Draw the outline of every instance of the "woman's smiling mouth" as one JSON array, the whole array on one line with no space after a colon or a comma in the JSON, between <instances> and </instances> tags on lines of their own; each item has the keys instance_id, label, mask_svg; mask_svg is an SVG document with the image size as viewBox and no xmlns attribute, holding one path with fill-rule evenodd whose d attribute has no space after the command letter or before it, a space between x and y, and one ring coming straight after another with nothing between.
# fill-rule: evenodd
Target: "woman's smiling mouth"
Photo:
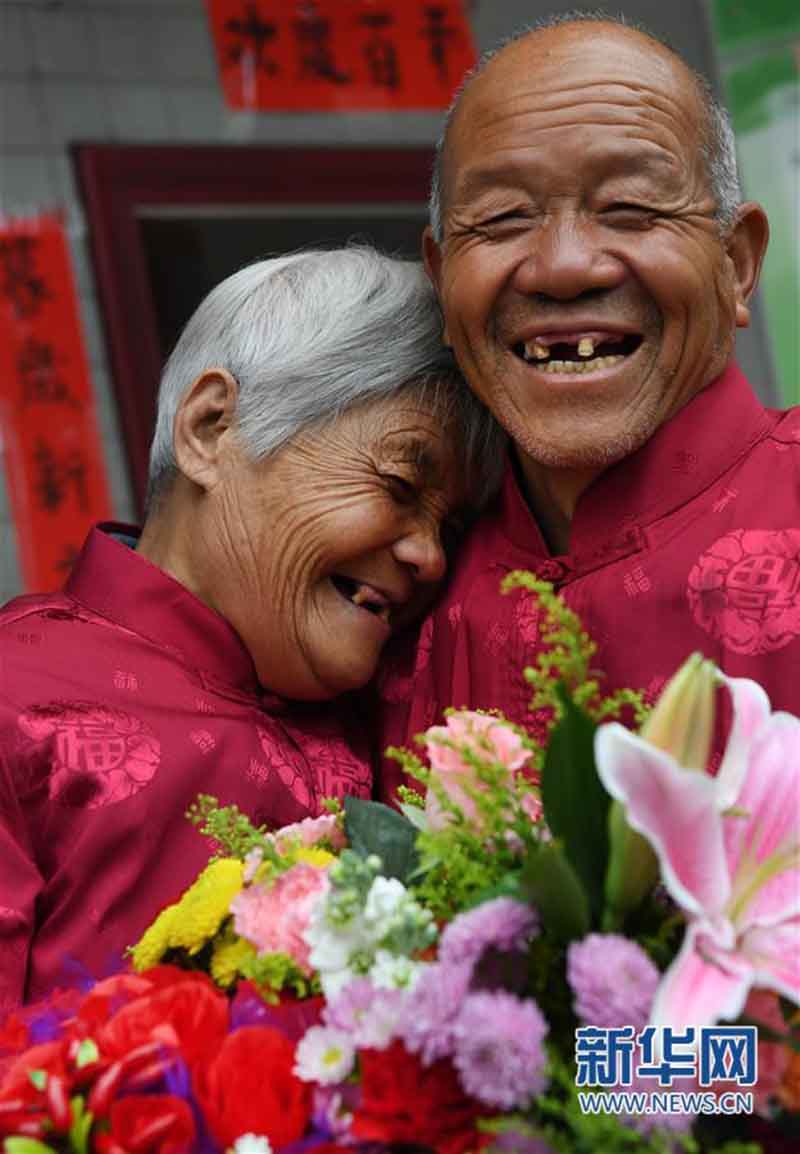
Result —
<instances>
[{"instance_id":1,"label":"woman's smiling mouth","mask_svg":"<svg viewBox=\"0 0 800 1154\"><path fill-rule=\"evenodd\" d=\"M330 579L337 592L350 604L368 613L388 626L393 602L387 596L370 584L342 574L333 574Z\"/></svg>"}]
</instances>

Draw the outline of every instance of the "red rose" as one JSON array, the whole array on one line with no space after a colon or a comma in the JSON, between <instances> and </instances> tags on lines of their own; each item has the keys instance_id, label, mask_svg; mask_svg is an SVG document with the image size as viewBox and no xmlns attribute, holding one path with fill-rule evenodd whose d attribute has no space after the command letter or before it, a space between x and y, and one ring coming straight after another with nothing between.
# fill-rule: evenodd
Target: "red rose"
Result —
<instances>
[{"instance_id":1,"label":"red rose","mask_svg":"<svg viewBox=\"0 0 800 1154\"><path fill-rule=\"evenodd\" d=\"M309 1123L311 1112L311 1088L293 1074L295 1047L280 1031L269 1027L247 1026L227 1036L219 1051L205 1067L196 1071L196 1092L210 1130L221 1145L225 1148L246 1132L267 1136L273 1146L279 1148L302 1137Z\"/></svg>"},{"instance_id":2,"label":"red rose","mask_svg":"<svg viewBox=\"0 0 800 1154\"><path fill-rule=\"evenodd\" d=\"M190 1107L184 1100L172 1095L131 1095L113 1102L110 1112L111 1131L97 1138L97 1149L102 1154L120 1149L134 1154L190 1154L195 1140L195 1125Z\"/></svg>"},{"instance_id":3,"label":"red rose","mask_svg":"<svg viewBox=\"0 0 800 1154\"><path fill-rule=\"evenodd\" d=\"M43 1069L46 1073L64 1077L67 1073L67 1055L66 1044L62 1039L33 1046L17 1058L6 1071L0 1089L0 1102L20 1098L28 1102L44 1101L42 1092L36 1089L29 1077L29 1072Z\"/></svg>"},{"instance_id":4,"label":"red rose","mask_svg":"<svg viewBox=\"0 0 800 1154\"><path fill-rule=\"evenodd\" d=\"M83 1036L92 1036L94 1032L125 1005L151 991L152 985L145 976L124 973L100 981L88 992L78 1009L74 1032Z\"/></svg>"},{"instance_id":5,"label":"red rose","mask_svg":"<svg viewBox=\"0 0 800 1154\"><path fill-rule=\"evenodd\" d=\"M179 1049L187 1064L191 1067L221 1046L228 1029L228 1004L226 998L212 987L204 977L187 975L175 983L153 989L128 1003L97 1031L95 1038L103 1058L117 1059L152 1041L160 1040Z\"/></svg>"},{"instance_id":6,"label":"red rose","mask_svg":"<svg viewBox=\"0 0 800 1154\"><path fill-rule=\"evenodd\" d=\"M360 1053L362 1081L361 1104L354 1114L352 1132L363 1140L416 1143L433 1147L440 1154L464 1154L485 1144L474 1128L475 1121L483 1111L478 1103L464 1094L450 1061L443 1060L426 1067L398 1041L384 1051L366 1050Z\"/></svg>"}]
</instances>

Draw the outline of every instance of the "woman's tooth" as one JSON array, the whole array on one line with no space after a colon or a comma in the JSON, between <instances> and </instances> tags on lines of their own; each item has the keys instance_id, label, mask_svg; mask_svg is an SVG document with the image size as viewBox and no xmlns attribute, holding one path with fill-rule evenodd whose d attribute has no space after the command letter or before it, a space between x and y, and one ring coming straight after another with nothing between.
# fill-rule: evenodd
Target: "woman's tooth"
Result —
<instances>
[{"instance_id":1,"label":"woman's tooth","mask_svg":"<svg viewBox=\"0 0 800 1154\"><path fill-rule=\"evenodd\" d=\"M578 345L578 355L582 358L586 359L592 357L594 353L594 343L592 339L588 337L580 338Z\"/></svg>"}]
</instances>

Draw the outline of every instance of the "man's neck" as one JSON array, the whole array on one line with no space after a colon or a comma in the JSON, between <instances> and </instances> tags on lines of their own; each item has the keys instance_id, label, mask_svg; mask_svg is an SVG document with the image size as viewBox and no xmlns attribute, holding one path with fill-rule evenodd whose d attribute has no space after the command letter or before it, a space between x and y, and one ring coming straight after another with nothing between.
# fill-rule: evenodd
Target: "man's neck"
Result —
<instances>
[{"instance_id":1,"label":"man's neck","mask_svg":"<svg viewBox=\"0 0 800 1154\"><path fill-rule=\"evenodd\" d=\"M581 495L603 470L597 467L582 469L565 468L561 469L543 466L522 452L517 451L518 473L524 496L536 519L547 546L553 555L561 555L569 552L571 526L576 506Z\"/></svg>"}]
</instances>

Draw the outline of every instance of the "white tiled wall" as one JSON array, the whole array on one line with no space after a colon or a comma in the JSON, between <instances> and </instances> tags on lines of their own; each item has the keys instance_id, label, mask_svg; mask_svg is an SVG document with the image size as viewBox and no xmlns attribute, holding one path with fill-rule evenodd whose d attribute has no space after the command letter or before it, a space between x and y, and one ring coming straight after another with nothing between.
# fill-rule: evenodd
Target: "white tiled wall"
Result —
<instances>
[{"instance_id":1,"label":"white tiled wall","mask_svg":"<svg viewBox=\"0 0 800 1154\"><path fill-rule=\"evenodd\" d=\"M86 226L68 151L74 141L115 141L195 143L360 143L388 141L422 145L435 139L440 119L434 114L323 116L283 116L228 112L221 98L204 4L197 0L0 0L0 213L21 213L59 205L65 208L74 268L79 287L81 313L116 516L132 517L131 500L88 249ZM2 473L0 469L0 604L20 591L16 548Z\"/></svg>"},{"instance_id":2,"label":"white tiled wall","mask_svg":"<svg viewBox=\"0 0 800 1154\"><path fill-rule=\"evenodd\" d=\"M12 213L58 206L64 207L80 297L81 312L116 516L131 517L131 502L87 244L86 226L67 150L74 140L195 143L426 144L436 139L440 120L436 114L284 115L228 112L221 99L203 0L0 0L0 212ZM618 7L667 36L698 68L707 65L710 53L700 0L624 0ZM466 0L478 47L483 49L541 13L575 6L573 0ZM20 590L14 536L0 469L0 604Z\"/></svg>"}]
</instances>

